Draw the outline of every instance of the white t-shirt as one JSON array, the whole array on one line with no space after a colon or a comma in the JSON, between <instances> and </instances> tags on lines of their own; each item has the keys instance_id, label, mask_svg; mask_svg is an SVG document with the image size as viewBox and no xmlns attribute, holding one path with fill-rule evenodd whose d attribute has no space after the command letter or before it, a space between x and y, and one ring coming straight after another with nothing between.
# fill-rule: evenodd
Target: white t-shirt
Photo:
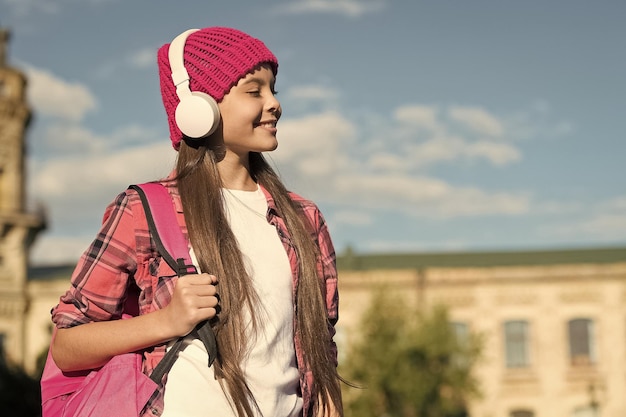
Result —
<instances>
[{"instance_id":1,"label":"white t-shirt","mask_svg":"<svg viewBox=\"0 0 626 417\"><path fill-rule=\"evenodd\" d=\"M242 365L246 379L263 415L267 417L294 417L300 414L303 400L299 394L299 374L297 369L293 336L293 322L294 306L292 294L293 283L289 260L275 228L266 221L267 203L262 190L253 191L223 190L228 220L244 258L246 269L252 278L253 284L262 305L258 312L259 332L256 337L251 334L247 339L251 345L250 354ZM180 354L168 375L164 399L164 411L161 417L236 417L214 374L214 368L207 367L208 357L203 344L197 339L189 337L187 346Z\"/></svg>"}]
</instances>

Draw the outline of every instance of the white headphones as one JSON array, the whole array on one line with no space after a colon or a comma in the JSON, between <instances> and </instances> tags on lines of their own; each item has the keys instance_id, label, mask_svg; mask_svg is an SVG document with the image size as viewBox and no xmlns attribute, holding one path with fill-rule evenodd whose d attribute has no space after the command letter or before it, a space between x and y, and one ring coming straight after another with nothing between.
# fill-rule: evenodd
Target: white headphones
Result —
<instances>
[{"instance_id":1,"label":"white headphones","mask_svg":"<svg viewBox=\"0 0 626 417\"><path fill-rule=\"evenodd\" d=\"M220 120L220 112L216 101L209 95L202 92L189 90L190 77L184 65L184 48L186 40L190 34L199 30L197 29L192 29L184 32L176 37L171 43L169 49L168 56L172 73L172 79L176 88L176 93L180 100L175 112L175 118L177 126L185 136L192 138L203 138L212 134L218 127Z\"/></svg>"}]
</instances>

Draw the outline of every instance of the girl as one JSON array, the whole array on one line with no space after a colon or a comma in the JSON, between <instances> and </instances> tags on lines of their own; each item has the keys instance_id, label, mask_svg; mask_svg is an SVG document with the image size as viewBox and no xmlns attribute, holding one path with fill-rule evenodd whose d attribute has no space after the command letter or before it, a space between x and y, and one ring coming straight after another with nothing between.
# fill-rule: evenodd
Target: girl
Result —
<instances>
[{"instance_id":1,"label":"girl","mask_svg":"<svg viewBox=\"0 0 626 417\"><path fill-rule=\"evenodd\" d=\"M334 251L323 216L312 202L288 191L261 154L277 148L277 124L282 111L274 90L278 64L274 55L261 41L235 29L214 27L185 32L157 51L162 98L167 115L173 147L179 152L175 170L162 183L167 186L179 215L179 223L189 239L192 254L201 273L178 278L154 248L138 194L127 189L107 208L99 235L77 264L70 288L51 313L58 330L51 350L56 364L64 371L96 368L115 355L143 350L145 372L149 375L173 340L186 335L186 346L165 379L164 391L155 396L144 410L143 416L269 416L342 416L342 410L334 332L338 311L337 278ZM218 343L218 358L210 368L204 344L189 334L197 324L209 319ZM120 320L127 298L132 301L135 288L138 292L139 316L126 320Z\"/></svg>"}]
</instances>

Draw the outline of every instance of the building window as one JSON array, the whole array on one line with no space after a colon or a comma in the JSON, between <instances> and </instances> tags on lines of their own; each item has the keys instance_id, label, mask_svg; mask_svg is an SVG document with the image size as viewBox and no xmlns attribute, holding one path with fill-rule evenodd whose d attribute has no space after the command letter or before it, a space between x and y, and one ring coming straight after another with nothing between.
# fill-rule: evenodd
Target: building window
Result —
<instances>
[{"instance_id":1,"label":"building window","mask_svg":"<svg viewBox=\"0 0 626 417\"><path fill-rule=\"evenodd\" d=\"M509 417L534 417L534 412L526 409L517 409L519 410L514 410L510 412Z\"/></svg>"},{"instance_id":2,"label":"building window","mask_svg":"<svg viewBox=\"0 0 626 417\"><path fill-rule=\"evenodd\" d=\"M569 344L571 364L575 366L581 366L594 364L596 361L594 349L594 329L593 320L584 318L578 318L568 321Z\"/></svg>"},{"instance_id":3,"label":"building window","mask_svg":"<svg viewBox=\"0 0 626 417\"><path fill-rule=\"evenodd\" d=\"M516 321L507 321L504 325L504 331L506 362L506 366L509 368L516 368L527 367L530 365L529 344L529 325L527 321L518 320Z\"/></svg>"},{"instance_id":4,"label":"building window","mask_svg":"<svg viewBox=\"0 0 626 417\"><path fill-rule=\"evenodd\" d=\"M454 335L456 343L455 353L452 355L451 362L455 367L462 369L467 368L471 366L471 362L465 353L465 348L469 347L470 339L469 327L467 323L461 322L449 322L450 329Z\"/></svg>"},{"instance_id":5,"label":"building window","mask_svg":"<svg viewBox=\"0 0 626 417\"><path fill-rule=\"evenodd\" d=\"M598 410L592 406L584 406L577 408L572 412L571 417L597 417L598 415Z\"/></svg>"},{"instance_id":6,"label":"building window","mask_svg":"<svg viewBox=\"0 0 626 417\"><path fill-rule=\"evenodd\" d=\"M461 322L451 322L450 325L455 336L457 341L461 344L466 344L468 340L469 336L469 328L467 323Z\"/></svg>"}]
</instances>

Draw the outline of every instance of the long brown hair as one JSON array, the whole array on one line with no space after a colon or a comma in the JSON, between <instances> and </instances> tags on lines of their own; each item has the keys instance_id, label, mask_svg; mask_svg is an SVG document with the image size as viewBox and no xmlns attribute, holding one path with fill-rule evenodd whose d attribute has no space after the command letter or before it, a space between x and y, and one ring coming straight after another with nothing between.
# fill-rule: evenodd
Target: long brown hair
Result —
<instances>
[{"instance_id":1,"label":"long brown hair","mask_svg":"<svg viewBox=\"0 0 626 417\"><path fill-rule=\"evenodd\" d=\"M190 240L198 259L200 269L218 276L221 312L218 319L213 321L218 347L218 357L215 363L216 371L225 394L240 417L252 417L256 402L246 382L241 366L243 360L250 347L246 335L243 311L248 310L252 318L253 330L257 329L256 312L260 303L244 266L242 256L225 214L221 191L222 183L217 167L220 150L209 146L206 141L198 146L189 146L183 141L180 147L177 163L177 180ZM333 359L329 355L330 335L328 331L328 320L325 305L325 289L317 271L319 249L311 233L311 226L299 206L292 201L287 190L275 172L260 153L250 153L250 175L272 195L279 213L286 225L299 260L299 281L296 294L296 332L301 341L306 365L312 370L314 383L312 391L315 410L342 410L339 378Z\"/></svg>"}]
</instances>

